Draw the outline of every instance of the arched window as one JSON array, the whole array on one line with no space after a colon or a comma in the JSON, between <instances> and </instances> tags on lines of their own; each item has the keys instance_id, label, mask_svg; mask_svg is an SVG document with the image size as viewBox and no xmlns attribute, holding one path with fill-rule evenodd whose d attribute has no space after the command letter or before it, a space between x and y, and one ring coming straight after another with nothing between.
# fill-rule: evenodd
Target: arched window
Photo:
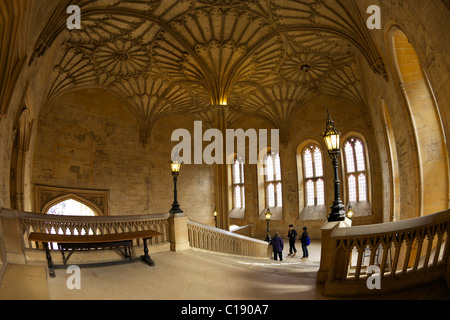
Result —
<instances>
[{"instance_id":1,"label":"arched window","mask_svg":"<svg viewBox=\"0 0 450 320\"><path fill-rule=\"evenodd\" d=\"M233 198L233 208L245 208L245 197L244 174L244 164L242 158L238 157L235 160L232 166L232 176L233 184L232 182Z\"/></svg>"},{"instance_id":2,"label":"arched window","mask_svg":"<svg viewBox=\"0 0 450 320\"><path fill-rule=\"evenodd\" d=\"M353 137L348 139L344 142L344 149L346 176L347 180L348 202L363 202L368 200L368 177L364 143L358 138Z\"/></svg>"},{"instance_id":3,"label":"arched window","mask_svg":"<svg viewBox=\"0 0 450 320\"><path fill-rule=\"evenodd\" d=\"M270 153L265 158L265 166L266 170L265 175L266 204L267 207L282 207L282 193L281 170L280 157L278 153Z\"/></svg>"},{"instance_id":4,"label":"arched window","mask_svg":"<svg viewBox=\"0 0 450 320\"><path fill-rule=\"evenodd\" d=\"M324 185L323 160L322 153L320 148L316 145L310 145L304 149L302 153L302 160L304 173L305 195L305 202L307 207L316 206L322 206L325 204Z\"/></svg>"}]
</instances>

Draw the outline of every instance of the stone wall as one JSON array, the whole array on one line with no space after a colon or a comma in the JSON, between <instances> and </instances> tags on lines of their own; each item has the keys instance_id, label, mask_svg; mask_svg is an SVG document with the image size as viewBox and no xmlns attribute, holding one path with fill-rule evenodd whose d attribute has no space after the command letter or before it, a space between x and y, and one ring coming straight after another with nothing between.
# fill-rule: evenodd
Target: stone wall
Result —
<instances>
[{"instance_id":1,"label":"stone wall","mask_svg":"<svg viewBox=\"0 0 450 320\"><path fill-rule=\"evenodd\" d=\"M164 119L158 122L153 129L148 147L139 143L139 133L134 119L120 101L100 89L89 89L70 93L58 99L37 134L33 164L32 184L72 188L109 190L109 209L111 215L155 214L167 212L171 208L173 183L169 168L170 153L178 142L171 142L171 135L174 129L185 128L194 136L194 119L187 116L178 116ZM301 220L300 213L305 208L300 205L300 198L304 196L299 187L297 156L298 145L307 138L312 137L322 145L321 134L325 127L326 109L330 108L337 126L344 135L350 132L360 132L367 138L372 184L379 185L380 169L377 152L368 124L368 120L359 108L344 101L334 99L320 98L297 112L291 122L290 137L287 143L279 145L282 164L283 196L282 215L272 222L273 230L283 232L291 222L300 228L304 225L316 227L326 220L329 206L333 200L333 173L328 156L324 150L324 165L326 185L326 205L312 221ZM178 181L178 193L181 206L191 220L213 225L214 189L213 165L183 165ZM256 225L256 235L262 236L265 232L265 222L261 217L266 205L260 202L258 191L258 173L256 165L245 164L246 190L246 213L239 219L233 219L236 224L243 225L251 223ZM245 122L235 123L234 128L251 129L274 129L270 123L256 118L248 118ZM357 212L357 216L364 216L364 223L380 223L381 206L370 207L365 214ZM382 191L374 187L370 197L370 203L379 203ZM346 195L343 182L342 192L345 203Z\"/></svg>"},{"instance_id":2,"label":"stone wall","mask_svg":"<svg viewBox=\"0 0 450 320\"><path fill-rule=\"evenodd\" d=\"M69 93L56 101L44 124L40 128L37 135L33 165L33 184L71 188L109 190L109 210L111 215L133 215L167 213L173 201L173 183L170 171L171 133L180 126L193 126L193 122L181 117L162 120L154 127L149 145L144 147L140 142L138 129L134 119L127 109L114 97L99 89L91 89ZM204 223L211 223L211 198L213 193L212 172L208 166L184 166L179 179L179 202L191 219Z\"/></svg>"},{"instance_id":3,"label":"stone wall","mask_svg":"<svg viewBox=\"0 0 450 320\"><path fill-rule=\"evenodd\" d=\"M24 64L17 81L7 113L0 118L0 207L10 207L9 194L11 152L16 118L24 106L30 110L33 121L30 148L25 164L25 191L24 198L25 210L33 211L33 184L42 184L77 188L110 189L111 214L116 215L166 212L170 208L172 200L172 178L168 169L171 148L170 133L178 127L192 128L193 119L179 116L161 120L154 126L148 145L144 148L139 141L139 134L135 120L121 103L103 91L97 89L75 92L58 99L46 120L37 132L41 107L46 105L47 76L52 72L54 45L30 65ZM272 221L273 231L284 231L287 224L294 222L298 225L320 226L321 219L305 223L298 219L301 210L296 158L297 145L307 137L320 140L319 134L324 130L326 108L330 107L338 128L344 133L354 130L362 133L368 140L372 185L371 201L373 214L359 218L360 224L387 221L392 218L392 183L399 185L399 218L404 219L421 215L420 168L419 151L414 138L416 133L401 90L389 33L394 25L404 32L415 49L431 85L439 109L446 142L450 137L450 123L449 108L450 102L448 53L450 44L445 41L450 25L447 8L442 1L398 0L363 0L354 2L364 18L368 5L379 4L382 10L382 29L369 31L382 57L389 81L374 72L365 60L361 59L362 82L367 96L366 111L336 99L321 98L303 107L291 120L289 142L281 147L283 181L284 221ZM213 224L212 214L214 194L213 169L206 165L198 166L183 166L179 182L179 195L182 208L195 221ZM39 36L56 5L33 2L28 9L29 16L25 16L27 34L19 37L20 46L30 58ZM247 209L244 218L234 220L235 224L255 223L258 235L265 233L265 221L259 219L260 211L257 188L246 187ZM391 164L381 109L382 101L385 103L392 123L392 134L398 157L398 181L394 181L390 169ZM246 119L245 123L238 123L235 127L250 128L273 128L271 124L262 120ZM324 156L327 185L326 204L332 199L331 165ZM247 183L257 185L257 167L247 166L245 175ZM441 204L435 210L448 207L448 196L440 197ZM432 186L427 186L427 192L433 194ZM447 159L450 150L446 143ZM449 191L447 180L447 196Z\"/></svg>"},{"instance_id":4,"label":"stone wall","mask_svg":"<svg viewBox=\"0 0 450 320\"><path fill-rule=\"evenodd\" d=\"M367 64L362 64L364 83L371 85L366 86L369 109L373 122L376 140L380 150L380 160L384 168L382 178L384 190L391 190L391 178L387 170L390 164L387 148L385 130L381 105L385 103L390 117L393 136L393 146L396 150L399 171L397 184L400 195L398 219L406 219L447 209L449 197L448 172L448 140L449 136L448 117L448 107L450 100L448 85L448 42L442 41L445 37L445 33L450 27L447 8L442 1L357 1L362 16L366 16L367 6L375 4L381 7L382 23L380 30L371 30L370 34L383 58L388 78L388 82L374 74ZM411 93L413 83L410 87L403 78L398 66L393 37L395 30L401 30L406 36L414 49L425 75L425 79L415 79L421 81L429 81L433 93ZM425 104L429 105L431 99L435 115L420 118ZM430 135L435 129L429 127L430 120L434 121L441 133ZM411 68L416 57L410 55L405 57ZM393 201L392 194L385 193L384 199L386 203ZM425 168L429 165L440 168L435 171ZM420 111L410 106L416 102ZM437 115L442 122L431 120ZM435 176L439 181L431 182Z\"/></svg>"}]
</instances>

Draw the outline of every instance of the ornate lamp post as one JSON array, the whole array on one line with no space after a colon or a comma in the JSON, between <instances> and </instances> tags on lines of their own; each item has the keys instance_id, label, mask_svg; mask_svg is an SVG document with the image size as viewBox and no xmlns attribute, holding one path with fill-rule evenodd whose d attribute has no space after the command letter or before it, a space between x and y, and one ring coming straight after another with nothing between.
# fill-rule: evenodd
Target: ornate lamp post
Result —
<instances>
[{"instance_id":1,"label":"ornate lamp post","mask_svg":"<svg viewBox=\"0 0 450 320\"><path fill-rule=\"evenodd\" d=\"M323 138L325 142L329 155L331 159L334 170L334 176L335 178L334 183L335 199L331 207L331 211L329 215L328 222L339 221L345 221L345 215L344 206L340 198L340 183L338 175L338 170L340 151L340 133L336 128L328 110L328 117L327 121L326 130L323 134Z\"/></svg>"},{"instance_id":2,"label":"ornate lamp post","mask_svg":"<svg viewBox=\"0 0 450 320\"><path fill-rule=\"evenodd\" d=\"M180 206L177 199L177 178L180 172L181 168L181 163L180 163L176 161L172 161L171 164L171 170L173 178L174 184L174 201L171 208L170 213L176 214L179 213L183 213L183 212L180 208Z\"/></svg>"},{"instance_id":3,"label":"ornate lamp post","mask_svg":"<svg viewBox=\"0 0 450 320\"><path fill-rule=\"evenodd\" d=\"M214 217L215 221L215 226L217 229L217 214L218 216L217 208L215 208L213 212Z\"/></svg>"},{"instance_id":4,"label":"ornate lamp post","mask_svg":"<svg viewBox=\"0 0 450 320\"><path fill-rule=\"evenodd\" d=\"M265 215L266 220L267 224L267 237L266 235L265 241L270 242L271 240L271 238L269 232L269 226L272 214L271 215L270 208L268 208Z\"/></svg>"}]
</instances>

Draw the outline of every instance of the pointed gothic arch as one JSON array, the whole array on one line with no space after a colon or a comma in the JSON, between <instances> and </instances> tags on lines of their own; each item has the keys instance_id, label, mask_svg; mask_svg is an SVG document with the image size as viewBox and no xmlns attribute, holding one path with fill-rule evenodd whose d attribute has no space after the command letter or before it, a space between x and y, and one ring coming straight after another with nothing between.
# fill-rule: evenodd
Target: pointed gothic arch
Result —
<instances>
[{"instance_id":1,"label":"pointed gothic arch","mask_svg":"<svg viewBox=\"0 0 450 320\"><path fill-rule=\"evenodd\" d=\"M91 209L95 216L102 216L103 214L101 209L96 205L92 202L82 197L75 194L68 194L56 198L50 201L43 207L42 212L46 214L48 214L49 210L53 207L61 203L65 202L69 200L74 200L74 201Z\"/></svg>"}]
</instances>

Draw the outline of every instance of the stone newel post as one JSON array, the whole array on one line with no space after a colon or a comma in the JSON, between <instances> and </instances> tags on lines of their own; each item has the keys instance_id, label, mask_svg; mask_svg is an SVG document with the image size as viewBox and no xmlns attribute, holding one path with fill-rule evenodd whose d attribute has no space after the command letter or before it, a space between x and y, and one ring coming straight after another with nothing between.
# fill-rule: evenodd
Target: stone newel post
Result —
<instances>
[{"instance_id":1,"label":"stone newel post","mask_svg":"<svg viewBox=\"0 0 450 320\"><path fill-rule=\"evenodd\" d=\"M317 277L317 283L325 283L328 277L332 260L333 255L336 249L336 245L335 241L330 238L331 233L338 228L342 228L351 227L352 223L351 219L345 218L345 221L339 221L327 222L323 225L321 229L322 233L321 258L320 262L320 266Z\"/></svg>"},{"instance_id":2,"label":"stone newel post","mask_svg":"<svg viewBox=\"0 0 450 320\"><path fill-rule=\"evenodd\" d=\"M169 219L170 244L171 251L177 252L178 251L184 250L189 248L189 244L187 224L187 216L182 213L171 213Z\"/></svg>"}]
</instances>

